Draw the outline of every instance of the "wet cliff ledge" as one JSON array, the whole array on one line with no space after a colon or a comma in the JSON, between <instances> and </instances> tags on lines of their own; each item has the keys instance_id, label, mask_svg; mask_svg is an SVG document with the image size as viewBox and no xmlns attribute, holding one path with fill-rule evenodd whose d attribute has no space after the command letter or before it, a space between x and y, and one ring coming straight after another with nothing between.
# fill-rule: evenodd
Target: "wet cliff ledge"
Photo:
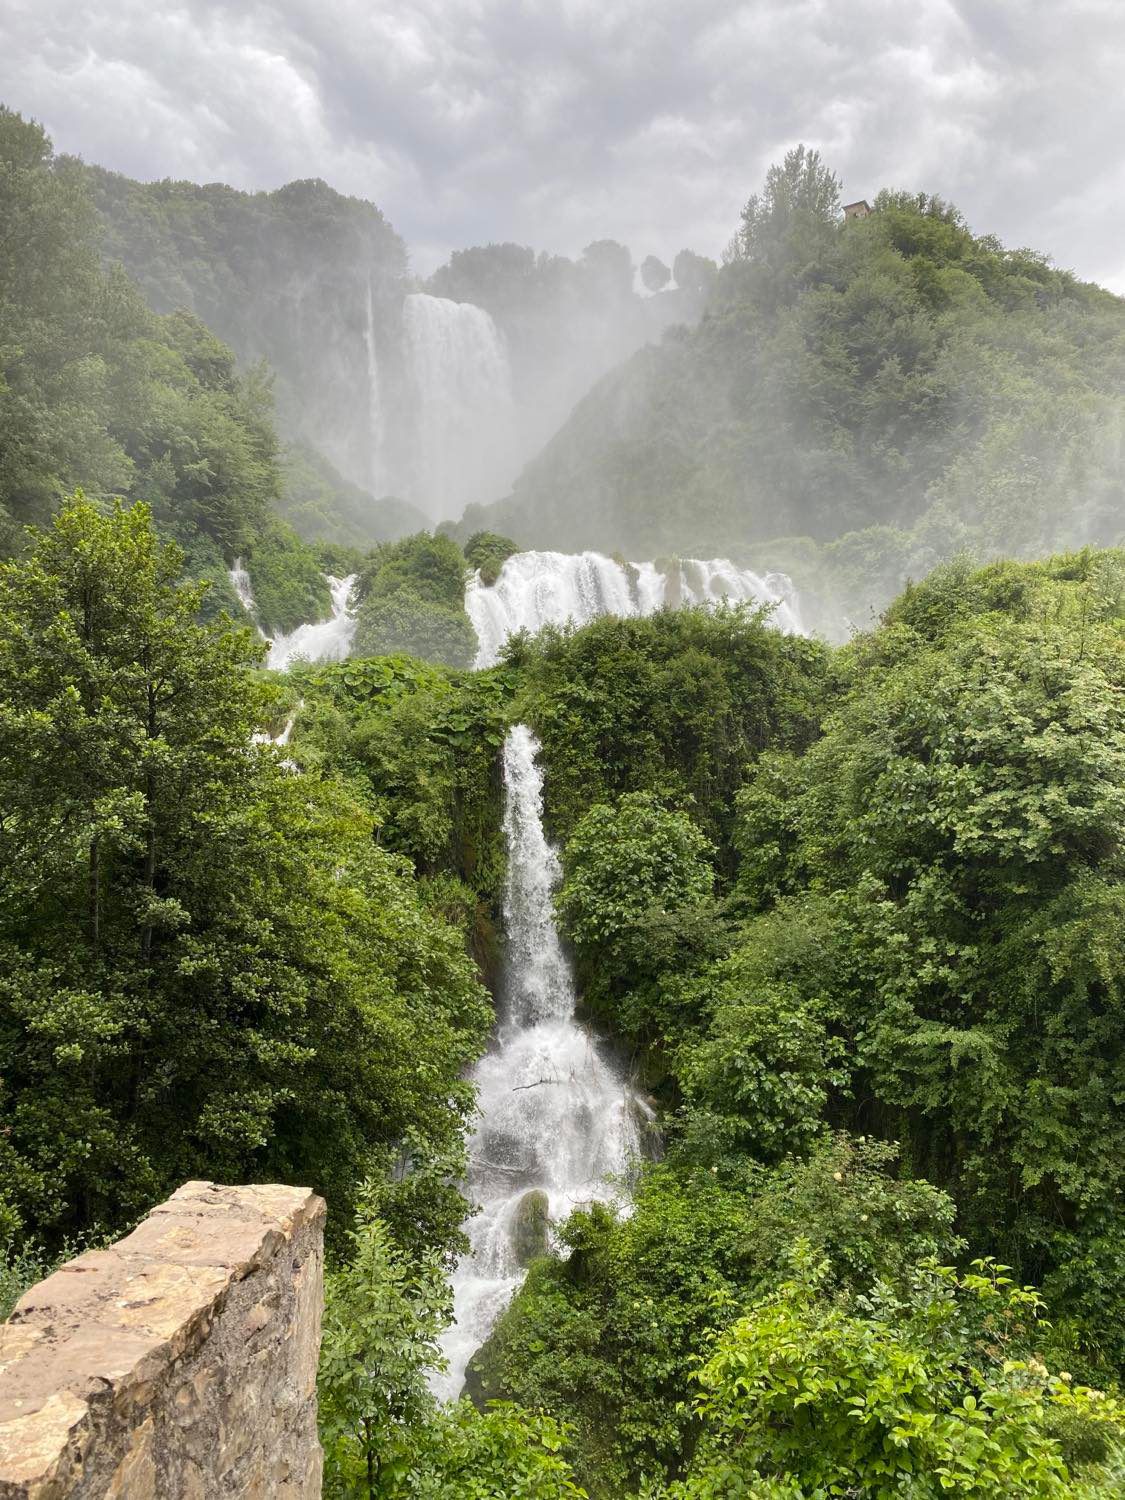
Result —
<instances>
[{"instance_id":1,"label":"wet cliff ledge","mask_svg":"<svg viewBox=\"0 0 1125 1500\"><path fill-rule=\"evenodd\" d=\"M316 1432L315 1380L321 1324L324 1201L305 1189L282 1186L227 1187L190 1181L114 1247L85 1253L27 1292L0 1331L0 1500L209 1500L213 1497L307 1500L320 1494L321 1455Z\"/></svg>"}]
</instances>

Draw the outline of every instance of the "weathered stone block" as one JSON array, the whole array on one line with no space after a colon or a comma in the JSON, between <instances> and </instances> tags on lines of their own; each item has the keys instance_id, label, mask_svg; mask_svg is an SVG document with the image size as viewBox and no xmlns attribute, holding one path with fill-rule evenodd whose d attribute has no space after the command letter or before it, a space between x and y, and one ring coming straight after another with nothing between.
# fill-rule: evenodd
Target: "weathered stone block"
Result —
<instances>
[{"instance_id":1,"label":"weathered stone block","mask_svg":"<svg viewBox=\"0 0 1125 1500\"><path fill-rule=\"evenodd\" d=\"M0 1500L219 1500L219 1496L284 1494L292 1500L311 1500L320 1494L321 1457L316 1430L315 1383L322 1304L324 1202L307 1190L275 1185L228 1187L194 1181L185 1185L118 1245L78 1257L25 1294L0 1332Z\"/></svg>"}]
</instances>

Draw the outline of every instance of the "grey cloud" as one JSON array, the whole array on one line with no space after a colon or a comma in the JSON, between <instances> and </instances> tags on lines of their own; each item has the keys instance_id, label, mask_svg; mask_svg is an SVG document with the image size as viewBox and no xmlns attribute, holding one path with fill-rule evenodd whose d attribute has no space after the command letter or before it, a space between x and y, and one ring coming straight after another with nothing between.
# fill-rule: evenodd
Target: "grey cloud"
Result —
<instances>
[{"instance_id":1,"label":"grey cloud","mask_svg":"<svg viewBox=\"0 0 1125 1500\"><path fill-rule=\"evenodd\" d=\"M1125 180L1118 144L1125 129L1125 96L1117 85L1125 58L1125 9L1115 0L913 0L752 0L415 0L409 3L315 0L233 5L197 0L8 0L0 14L0 99L45 121L60 148L141 177L172 175L266 188L298 176L316 176L380 204L426 270L456 246L503 238L570 253L605 235L668 258L684 245L717 254L768 164L799 139L819 147L856 196L889 185L927 188L957 201L976 228L1050 252L1061 263L1125 291L1125 255L1119 212Z\"/></svg>"}]
</instances>

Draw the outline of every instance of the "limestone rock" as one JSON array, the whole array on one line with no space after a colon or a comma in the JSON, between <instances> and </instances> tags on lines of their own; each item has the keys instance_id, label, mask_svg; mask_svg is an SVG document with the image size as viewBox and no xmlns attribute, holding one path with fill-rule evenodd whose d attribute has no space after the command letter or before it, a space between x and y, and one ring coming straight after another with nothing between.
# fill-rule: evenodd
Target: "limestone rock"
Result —
<instances>
[{"instance_id":1,"label":"limestone rock","mask_svg":"<svg viewBox=\"0 0 1125 1500\"><path fill-rule=\"evenodd\" d=\"M153 1212L133 1233L107 1250L86 1252L25 1293L0 1333L0 1500L164 1500L284 1494L292 1500L319 1497L321 1456L316 1431L315 1377L321 1318L324 1202L309 1190L275 1185L228 1187L191 1181Z\"/></svg>"}]
</instances>

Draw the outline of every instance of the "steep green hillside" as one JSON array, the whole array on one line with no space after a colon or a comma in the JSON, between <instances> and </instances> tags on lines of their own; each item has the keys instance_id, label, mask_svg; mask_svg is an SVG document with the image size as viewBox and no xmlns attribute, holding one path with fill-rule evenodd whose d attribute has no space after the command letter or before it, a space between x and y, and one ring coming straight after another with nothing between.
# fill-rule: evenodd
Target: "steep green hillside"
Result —
<instances>
[{"instance_id":1,"label":"steep green hillside","mask_svg":"<svg viewBox=\"0 0 1125 1500\"><path fill-rule=\"evenodd\" d=\"M0 360L0 556L20 551L24 525L46 523L62 497L79 487L103 506L114 497L148 502L160 533L183 547L186 572L211 584L203 609L242 612L227 576L228 565L239 555L251 560L251 571L284 576L273 593L267 628L285 630L331 606L317 557L278 516L293 460L279 458L269 377L261 367L240 372L233 352L187 310L155 314L120 265L103 266L99 225L83 172L55 159L42 128L0 107ZM335 504L331 475L322 481L322 509Z\"/></svg>"},{"instance_id":2,"label":"steep green hillside","mask_svg":"<svg viewBox=\"0 0 1125 1500\"><path fill-rule=\"evenodd\" d=\"M106 256L125 265L157 312L187 307L230 344L245 365L264 358L276 375L279 420L284 434L313 442L350 480L381 493L372 429L374 393L369 384L369 358L376 345L382 363L391 347L406 259L402 242L375 205L339 194L322 181L293 182L273 192L244 193L223 185L165 181L141 183L99 167L74 165L90 186L104 230Z\"/></svg>"},{"instance_id":3,"label":"steep green hillside","mask_svg":"<svg viewBox=\"0 0 1125 1500\"><path fill-rule=\"evenodd\" d=\"M749 201L700 325L670 331L659 348L645 348L592 391L502 504L466 518L466 525L494 525L529 544L618 548L634 555L729 553L791 564L805 583L826 570L845 603L884 603L901 583L961 548L1030 556L1056 545L1118 540L1123 497L1121 461L1125 424L1125 301L1052 267L1046 257L973 234L955 208L925 194L880 193L869 218L844 222L839 213L839 184L814 155L797 150L770 173L764 193Z\"/></svg>"}]
</instances>

